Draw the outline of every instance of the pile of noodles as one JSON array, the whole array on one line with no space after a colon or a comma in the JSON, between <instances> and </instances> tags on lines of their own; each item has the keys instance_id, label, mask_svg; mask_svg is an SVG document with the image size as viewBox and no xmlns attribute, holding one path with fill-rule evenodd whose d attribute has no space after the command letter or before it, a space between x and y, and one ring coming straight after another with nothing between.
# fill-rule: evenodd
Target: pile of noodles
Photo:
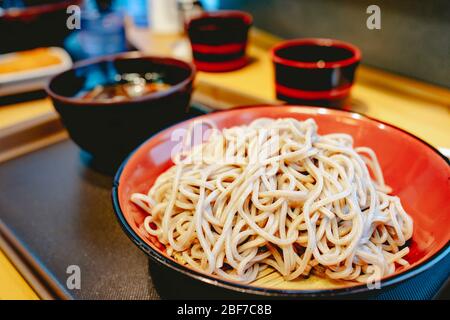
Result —
<instances>
[{"instance_id":1,"label":"pile of noodles","mask_svg":"<svg viewBox=\"0 0 450 320\"><path fill-rule=\"evenodd\" d=\"M409 264L403 257L410 251L405 244L412 236L413 222L402 206L398 197L389 195L390 189L385 183L376 155L371 149L364 147L354 148L352 136L339 133L319 136L315 120L299 121L291 118L275 119L260 118L247 125L212 131L205 142L187 150L180 151L174 159L175 165L159 176L147 194L133 194L131 200L147 212L143 227L148 234L156 237L165 246L167 254L196 270L231 280L248 283L256 279L259 272L268 267L274 268L288 281L312 273L333 279L352 280L360 282L370 282L395 272L396 266ZM190 144L193 130L186 135Z\"/></svg>"}]
</instances>

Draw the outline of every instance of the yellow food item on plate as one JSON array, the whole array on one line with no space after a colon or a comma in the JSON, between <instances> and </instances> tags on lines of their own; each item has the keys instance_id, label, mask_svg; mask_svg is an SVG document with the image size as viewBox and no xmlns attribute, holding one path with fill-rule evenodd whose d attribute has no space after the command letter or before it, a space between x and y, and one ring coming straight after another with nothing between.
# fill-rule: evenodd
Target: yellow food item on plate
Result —
<instances>
[{"instance_id":1,"label":"yellow food item on plate","mask_svg":"<svg viewBox=\"0 0 450 320\"><path fill-rule=\"evenodd\" d=\"M30 50L16 53L4 59L0 59L0 75L3 74L33 70L60 64L62 62L61 58L54 53L51 49L47 48L40 48L36 49Z\"/></svg>"}]
</instances>

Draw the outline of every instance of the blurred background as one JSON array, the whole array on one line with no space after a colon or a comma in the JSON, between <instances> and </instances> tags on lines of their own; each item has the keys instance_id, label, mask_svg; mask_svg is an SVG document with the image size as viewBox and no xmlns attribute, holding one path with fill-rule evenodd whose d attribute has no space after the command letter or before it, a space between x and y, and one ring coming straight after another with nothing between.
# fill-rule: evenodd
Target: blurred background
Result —
<instances>
[{"instance_id":1,"label":"blurred background","mask_svg":"<svg viewBox=\"0 0 450 320\"><path fill-rule=\"evenodd\" d=\"M367 7L373 3L368 0L318 0L314 1L300 0L178 0L178 9L187 11L193 5L202 6L204 10L229 9L240 9L250 12L254 17L255 26L283 38L312 37L330 37L350 42L361 48L363 53L363 63L396 73L446 87L450 87L450 0L387 0L377 2L381 9L381 30L370 30L366 27ZM2 41L0 53L21 50L40 45L44 46L56 45L63 40L63 44L74 60L135 49L125 40L124 17L130 17L137 26L144 28L152 24L152 17L159 19L160 13L151 12L152 4L159 0L5 0L0 0L0 37ZM62 27L47 29L48 24L64 25L68 15L66 11L68 2L82 6L81 18L81 30L72 30ZM44 17L40 19L30 14L21 15L16 14L4 15L8 8L21 8L43 3L53 5L62 4L62 8L40 13ZM27 37L28 41L22 41L23 37Z\"/></svg>"},{"instance_id":2,"label":"blurred background","mask_svg":"<svg viewBox=\"0 0 450 320\"><path fill-rule=\"evenodd\" d=\"M303 0L221 0L219 5L223 8L233 8L238 7L253 14L256 26L282 37L288 38L301 37L329 37L343 40L354 44L361 48L363 53L363 63L439 85L450 87L450 1L446 0L386 0L382 1L360 0L317 0L313 1ZM369 30L366 26L366 20L369 14L365 14L367 7L372 4L380 5L381 12L381 30Z\"/></svg>"}]
</instances>

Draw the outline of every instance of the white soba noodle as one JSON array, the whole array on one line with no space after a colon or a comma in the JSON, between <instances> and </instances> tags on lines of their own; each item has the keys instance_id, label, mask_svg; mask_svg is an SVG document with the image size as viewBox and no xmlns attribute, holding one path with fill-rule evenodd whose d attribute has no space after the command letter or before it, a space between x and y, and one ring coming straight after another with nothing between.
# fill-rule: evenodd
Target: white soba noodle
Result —
<instances>
[{"instance_id":1,"label":"white soba noodle","mask_svg":"<svg viewBox=\"0 0 450 320\"><path fill-rule=\"evenodd\" d=\"M371 149L364 147L354 148L352 136L339 133L319 136L315 120L299 121L291 118L277 119L260 118L247 125L212 131L206 141L186 151L179 152L174 160L175 165L160 175L147 194L133 193L131 200L147 212L143 227L148 234L156 237L165 247L168 255L196 270L231 280L247 283L254 281L262 270L268 267L275 269L287 280L293 280L312 273L333 279L352 280L359 282L370 282L395 272L396 265L408 265L404 257L409 251L406 241L412 237L413 222L402 206L398 197L389 195L390 189L385 183L376 155ZM191 141L194 124L188 132L187 141Z\"/></svg>"}]
</instances>

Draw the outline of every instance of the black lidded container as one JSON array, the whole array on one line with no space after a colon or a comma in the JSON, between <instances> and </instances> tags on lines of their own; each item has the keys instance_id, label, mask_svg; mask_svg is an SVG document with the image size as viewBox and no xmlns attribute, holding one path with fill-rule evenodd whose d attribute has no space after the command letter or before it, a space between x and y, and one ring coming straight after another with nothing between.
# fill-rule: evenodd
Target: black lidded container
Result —
<instances>
[{"instance_id":1,"label":"black lidded container","mask_svg":"<svg viewBox=\"0 0 450 320\"><path fill-rule=\"evenodd\" d=\"M82 4L82 0L22 0L23 7L17 8L8 8L0 14L0 54L32 49L38 47L59 46L63 46L64 39L69 35L71 31L67 26L67 21L70 15L67 12L67 8L74 5L78 6Z\"/></svg>"}]
</instances>

